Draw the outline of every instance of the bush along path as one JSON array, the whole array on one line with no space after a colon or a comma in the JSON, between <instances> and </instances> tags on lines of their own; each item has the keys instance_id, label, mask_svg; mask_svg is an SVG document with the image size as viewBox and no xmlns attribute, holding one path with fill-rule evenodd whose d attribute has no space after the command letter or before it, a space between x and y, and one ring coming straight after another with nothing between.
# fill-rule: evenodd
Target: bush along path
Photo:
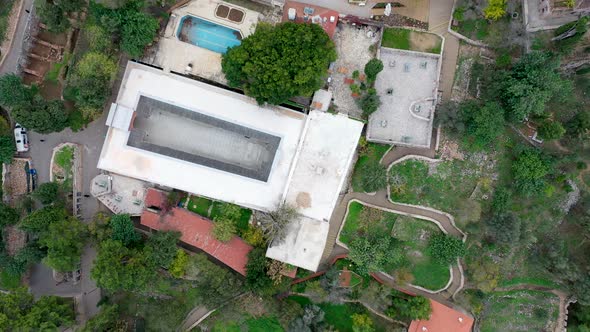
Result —
<instances>
[{"instance_id":1,"label":"bush along path","mask_svg":"<svg viewBox=\"0 0 590 332\"><path fill-rule=\"evenodd\" d=\"M345 219L349 203L354 200L371 207L390 212L426 220L433 222L446 234L465 240L467 236L460 229L456 227L452 216L444 212L427 207L396 203L390 200L388 187L371 194L356 192L350 192L344 195L332 216L327 242L327 248L324 252L322 262L332 261L333 256L348 252L346 248L336 244L339 232ZM392 277L384 273L375 273L384 283L404 291L425 296L446 304L451 304L447 301L452 298L463 288L464 276L460 260L451 265L451 279L448 285L442 290L435 292L411 285L400 286L395 284ZM388 151L379 162L384 166L388 168L393 164L408 158L422 158L433 159L435 155L434 143L437 135L433 135L433 143L429 149L402 147L396 147Z\"/></svg>"}]
</instances>

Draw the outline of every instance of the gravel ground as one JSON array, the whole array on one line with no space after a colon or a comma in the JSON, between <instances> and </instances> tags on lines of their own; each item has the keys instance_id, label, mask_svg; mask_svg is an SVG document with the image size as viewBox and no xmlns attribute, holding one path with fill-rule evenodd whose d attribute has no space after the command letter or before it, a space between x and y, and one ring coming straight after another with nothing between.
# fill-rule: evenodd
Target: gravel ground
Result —
<instances>
[{"instance_id":1,"label":"gravel ground","mask_svg":"<svg viewBox=\"0 0 590 332\"><path fill-rule=\"evenodd\" d=\"M332 74L332 81L330 89L333 93L334 103L337 107L339 112L347 114L351 116L360 118L361 114L361 110L357 105L355 100L351 95L350 86L344 83L345 78L351 78L354 71L357 70L362 73L365 65L375 54L369 50L371 45L378 43L381 33L374 33L372 39L366 35L370 30L375 32L375 28L359 28L349 25L339 24L334 38L338 54L338 58Z\"/></svg>"},{"instance_id":2,"label":"gravel ground","mask_svg":"<svg viewBox=\"0 0 590 332\"><path fill-rule=\"evenodd\" d=\"M13 159L12 163L7 167L9 167L8 172L6 176L6 181L7 183L6 188L8 192L5 194L10 196L10 201L12 206L20 197L27 194L27 175L25 171L25 165L28 163L24 160L19 160Z\"/></svg>"}]
</instances>

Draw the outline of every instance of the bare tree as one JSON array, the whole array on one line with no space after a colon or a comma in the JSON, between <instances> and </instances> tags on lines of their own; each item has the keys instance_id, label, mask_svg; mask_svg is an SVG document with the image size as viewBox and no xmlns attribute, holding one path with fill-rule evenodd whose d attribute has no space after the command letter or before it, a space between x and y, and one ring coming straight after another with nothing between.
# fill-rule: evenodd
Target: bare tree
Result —
<instances>
[{"instance_id":1,"label":"bare tree","mask_svg":"<svg viewBox=\"0 0 590 332\"><path fill-rule=\"evenodd\" d=\"M273 211L267 213L259 212L255 214L256 221L262 230L265 237L271 245L277 245L283 242L286 236L288 225L296 218L298 214L296 209L288 204L282 203Z\"/></svg>"}]
</instances>

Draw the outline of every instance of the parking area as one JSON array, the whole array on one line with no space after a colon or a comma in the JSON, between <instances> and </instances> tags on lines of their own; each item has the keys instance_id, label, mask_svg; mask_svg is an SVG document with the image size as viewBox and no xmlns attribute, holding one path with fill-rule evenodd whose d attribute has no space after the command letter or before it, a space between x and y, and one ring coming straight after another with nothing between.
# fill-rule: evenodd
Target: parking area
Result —
<instances>
[{"instance_id":1,"label":"parking area","mask_svg":"<svg viewBox=\"0 0 590 332\"><path fill-rule=\"evenodd\" d=\"M362 74L365 64L375 55L377 46L381 37L380 29L373 27L368 27L354 26L346 24L339 24L334 37L334 41L336 45L338 56L332 71L332 81L330 85L330 89L333 93L334 104L337 108L338 112L357 118L361 118L361 110L352 94L350 87L350 80L357 69Z\"/></svg>"}]
</instances>

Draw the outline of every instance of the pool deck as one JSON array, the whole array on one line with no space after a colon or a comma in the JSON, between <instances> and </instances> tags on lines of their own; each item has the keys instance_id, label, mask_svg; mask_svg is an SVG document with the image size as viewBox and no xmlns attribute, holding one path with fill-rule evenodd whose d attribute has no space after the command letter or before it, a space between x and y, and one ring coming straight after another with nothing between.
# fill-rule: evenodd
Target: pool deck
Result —
<instances>
[{"instance_id":1,"label":"pool deck","mask_svg":"<svg viewBox=\"0 0 590 332\"><path fill-rule=\"evenodd\" d=\"M180 73L196 75L222 83L226 82L221 69L221 54L179 40L177 35L182 18L187 15L191 15L200 18L240 31L244 39L254 32L259 18L259 13L236 5L217 0L200 0L198 1L193 1L184 6L173 11L163 37L159 40L158 49L153 59L148 59L147 62L162 68L166 71L172 71ZM239 9L245 13L244 17L241 23L236 23L226 19L215 17L215 10L219 4L223 4L229 7ZM192 69L187 71L187 64L192 64Z\"/></svg>"}]
</instances>

